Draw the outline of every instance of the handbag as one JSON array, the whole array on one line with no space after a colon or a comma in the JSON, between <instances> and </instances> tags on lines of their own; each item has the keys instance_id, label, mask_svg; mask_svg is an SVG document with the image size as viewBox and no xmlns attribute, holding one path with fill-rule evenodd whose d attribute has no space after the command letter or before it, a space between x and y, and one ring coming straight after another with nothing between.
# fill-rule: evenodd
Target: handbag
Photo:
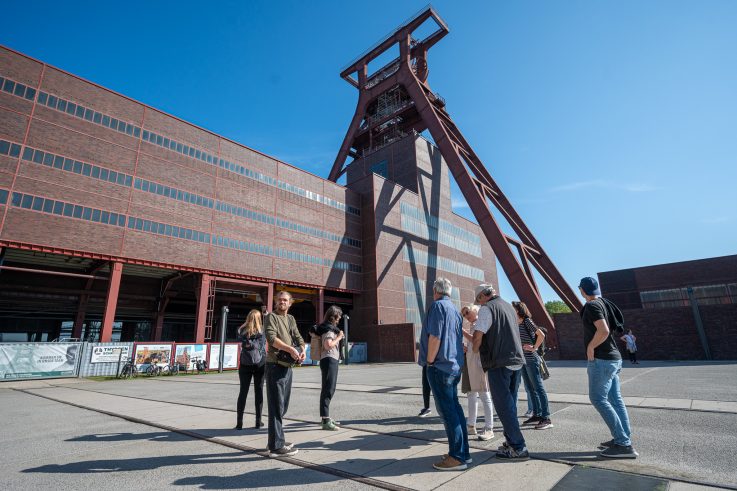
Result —
<instances>
[{"instance_id":1,"label":"handbag","mask_svg":"<svg viewBox=\"0 0 737 491\"><path fill-rule=\"evenodd\" d=\"M546 380L550 378L550 373L548 369L547 365L543 356L539 356L540 361L540 365L539 369L542 380Z\"/></svg>"},{"instance_id":2,"label":"handbag","mask_svg":"<svg viewBox=\"0 0 737 491\"><path fill-rule=\"evenodd\" d=\"M276 354L276 358L278 363L283 366L293 367L299 364L299 362L293 359L292 355L287 351L281 350L277 350ZM297 351L301 353L301 346L298 344L293 344L293 346Z\"/></svg>"}]
</instances>

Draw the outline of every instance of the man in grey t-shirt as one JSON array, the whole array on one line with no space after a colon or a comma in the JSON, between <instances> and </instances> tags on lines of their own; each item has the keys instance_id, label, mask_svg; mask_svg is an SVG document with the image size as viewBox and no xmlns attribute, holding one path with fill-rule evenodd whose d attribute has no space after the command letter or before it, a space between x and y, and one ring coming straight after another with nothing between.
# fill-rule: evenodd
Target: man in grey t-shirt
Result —
<instances>
[{"instance_id":1,"label":"man in grey t-shirt","mask_svg":"<svg viewBox=\"0 0 737 491\"><path fill-rule=\"evenodd\" d=\"M517 414L517 394L521 378L521 370L525 362L524 354L519 335L516 312L513 306L497 295L491 284L480 284L475 290L477 304L481 305L474 333L473 352L479 352L483 341L488 352L488 366L487 373L493 402L503 427L506 441L496 454L496 458L512 461L529 460L529 455L525 441L520 429Z\"/></svg>"}]
</instances>

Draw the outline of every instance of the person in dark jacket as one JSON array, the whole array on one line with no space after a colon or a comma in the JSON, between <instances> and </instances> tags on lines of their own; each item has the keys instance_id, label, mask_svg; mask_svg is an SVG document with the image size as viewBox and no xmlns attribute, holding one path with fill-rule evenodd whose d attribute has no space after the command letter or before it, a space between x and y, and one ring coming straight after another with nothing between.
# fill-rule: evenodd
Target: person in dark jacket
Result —
<instances>
[{"instance_id":1,"label":"person in dark jacket","mask_svg":"<svg viewBox=\"0 0 737 491\"><path fill-rule=\"evenodd\" d=\"M240 389L237 401L237 423L235 429L241 430L246 401L252 378L255 386L255 409L256 415L255 428L259 429L264 426L262 422L263 394L263 388L265 361L265 338L262 327L262 319L260 311L254 309L249 312L245 323L238 327L238 338L242 344L241 356L239 369Z\"/></svg>"},{"instance_id":2,"label":"person in dark jacket","mask_svg":"<svg viewBox=\"0 0 737 491\"><path fill-rule=\"evenodd\" d=\"M497 295L492 285L482 284L475 288L475 301L480 307L474 333L473 351L481 353L482 366L487 372L493 403L504 430L505 441L496 454L497 458L509 461L529 460L529 454L517 418L517 394L525 361L517 320L517 314L513 306ZM482 350L482 342L486 342Z\"/></svg>"},{"instance_id":3,"label":"person in dark jacket","mask_svg":"<svg viewBox=\"0 0 737 491\"><path fill-rule=\"evenodd\" d=\"M333 305L327 309L322 323L316 327L315 335L319 336L322 347L322 354L319 363L321 371L321 388L319 408L321 419L321 426L323 430L334 431L338 429L337 423L330 417L329 407L336 388L339 362L339 345L344 336L343 332L339 329L338 324L342 316L342 310L337 306Z\"/></svg>"}]
</instances>

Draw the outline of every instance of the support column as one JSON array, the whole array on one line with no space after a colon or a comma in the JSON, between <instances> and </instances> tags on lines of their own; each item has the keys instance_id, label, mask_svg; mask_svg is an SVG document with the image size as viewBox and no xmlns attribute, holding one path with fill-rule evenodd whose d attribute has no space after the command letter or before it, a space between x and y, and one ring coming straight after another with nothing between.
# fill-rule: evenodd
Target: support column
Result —
<instances>
[{"instance_id":1,"label":"support column","mask_svg":"<svg viewBox=\"0 0 737 491\"><path fill-rule=\"evenodd\" d=\"M86 311L89 295L85 294L81 294L79 302L78 309L73 326L71 337L73 338L82 339L82 330L84 322L86 315Z\"/></svg>"},{"instance_id":2,"label":"support column","mask_svg":"<svg viewBox=\"0 0 737 491\"><path fill-rule=\"evenodd\" d=\"M319 287L317 297L317 306L316 310L317 318L316 320L318 324L323 321L324 313L324 289Z\"/></svg>"},{"instance_id":3,"label":"support column","mask_svg":"<svg viewBox=\"0 0 737 491\"><path fill-rule=\"evenodd\" d=\"M267 312L272 312L274 304L274 283L270 282L268 283L267 292Z\"/></svg>"},{"instance_id":4,"label":"support column","mask_svg":"<svg viewBox=\"0 0 737 491\"><path fill-rule=\"evenodd\" d=\"M194 339L195 343L205 343L205 329L208 305L209 283L211 279L210 275L205 274L201 274L199 287L197 289L196 325L195 326Z\"/></svg>"},{"instance_id":5,"label":"support column","mask_svg":"<svg viewBox=\"0 0 737 491\"><path fill-rule=\"evenodd\" d=\"M156 315L155 320L154 329L152 333L152 341L161 341L162 331L163 331L164 313L163 311L159 311Z\"/></svg>"},{"instance_id":6,"label":"support column","mask_svg":"<svg viewBox=\"0 0 737 491\"><path fill-rule=\"evenodd\" d=\"M112 338L112 332L121 280L122 274L123 264L118 262L112 262L110 270L110 276L107 293L103 321L100 339L101 342L110 342Z\"/></svg>"}]
</instances>

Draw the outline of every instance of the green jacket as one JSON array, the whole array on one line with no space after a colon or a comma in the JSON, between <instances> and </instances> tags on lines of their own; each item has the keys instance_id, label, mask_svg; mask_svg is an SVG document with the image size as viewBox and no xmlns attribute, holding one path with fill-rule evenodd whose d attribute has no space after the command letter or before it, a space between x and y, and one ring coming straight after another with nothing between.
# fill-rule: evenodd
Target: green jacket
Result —
<instances>
[{"instance_id":1,"label":"green jacket","mask_svg":"<svg viewBox=\"0 0 737 491\"><path fill-rule=\"evenodd\" d=\"M299 345L304 352L305 343L298 330L296 322L293 316L288 314L284 316L272 312L265 317L264 324L264 329L268 346L268 351L266 361L268 363L277 363L276 354L277 348L274 347L274 342L276 338L291 346L295 344Z\"/></svg>"}]
</instances>

